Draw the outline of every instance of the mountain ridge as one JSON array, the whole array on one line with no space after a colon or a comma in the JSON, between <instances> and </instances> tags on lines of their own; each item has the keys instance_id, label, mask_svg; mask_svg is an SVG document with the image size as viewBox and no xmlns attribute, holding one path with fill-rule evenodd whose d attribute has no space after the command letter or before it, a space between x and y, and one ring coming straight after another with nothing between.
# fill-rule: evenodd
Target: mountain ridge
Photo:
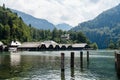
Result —
<instances>
[{"instance_id":1,"label":"mountain ridge","mask_svg":"<svg viewBox=\"0 0 120 80\"><path fill-rule=\"evenodd\" d=\"M44 19L41 19L33 17L33 16L20 11L11 9L12 11L13 12L18 14L18 16L20 16L27 25L31 24L32 26L38 29L49 30L53 30L55 27L55 25Z\"/></svg>"},{"instance_id":2,"label":"mountain ridge","mask_svg":"<svg viewBox=\"0 0 120 80\"><path fill-rule=\"evenodd\" d=\"M96 42L98 44L99 48L107 48L109 46L110 40L114 40L112 41L115 42L119 40L114 37L120 37L120 30L119 32L120 28L120 17L119 19L120 15L120 4L116 6L103 12L93 19L82 23L78 24L79 25L71 29L73 31L81 31L85 33L87 37L92 41L90 42Z\"/></svg>"}]
</instances>

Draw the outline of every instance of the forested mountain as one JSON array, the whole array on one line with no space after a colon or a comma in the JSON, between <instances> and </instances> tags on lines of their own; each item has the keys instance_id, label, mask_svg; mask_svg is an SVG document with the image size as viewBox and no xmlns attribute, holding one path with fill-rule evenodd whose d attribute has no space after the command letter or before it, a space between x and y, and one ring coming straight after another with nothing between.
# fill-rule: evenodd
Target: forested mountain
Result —
<instances>
[{"instance_id":1,"label":"forested mountain","mask_svg":"<svg viewBox=\"0 0 120 80\"><path fill-rule=\"evenodd\" d=\"M32 16L23 12L22 12L15 10L11 9L13 12L18 14L18 16L20 16L27 25L31 24L32 26L38 29L49 30L47 29L53 30L55 27L53 24L44 19L39 19Z\"/></svg>"},{"instance_id":2,"label":"forested mountain","mask_svg":"<svg viewBox=\"0 0 120 80\"><path fill-rule=\"evenodd\" d=\"M10 9L7 8L6 10L5 5L2 6L4 7L0 7L0 41L5 42L3 43L8 43L12 40L20 40L21 42L25 41L29 41L31 39L30 32L30 28L23 22L21 18L17 16L17 14L11 12Z\"/></svg>"},{"instance_id":3,"label":"forested mountain","mask_svg":"<svg viewBox=\"0 0 120 80\"><path fill-rule=\"evenodd\" d=\"M85 33L88 38L89 38L91 42L96 42L98 44L99 48L104 48L108 47L111 40L112 40L113 43L119 42L120 38L120 4L115 7L113 7L113 8L106 11L105 11L99 15L94 19L86 22L81 23L77 26L71 29L73 31L81 31ZM117 43L116 45L118 45Z\"/></svg>"},{"instance_id":4,"label":"forested mountain","mask_svg":"<svg viewBox=\"0 0 120 80\"><path fill-rule=\"evenodd\" d=\"M66 31L58 30L56 28L51 31L52 30L43 30L37 29L31 26L32 25L27 26L24 22L21 17L18 17L17 13L13 13L9 8L5 8L5 6L4 4L1 8L0 6L0 42L1 40L4 44L8 44L13 40L17 40L21 42L32 41L37 41L52 40L56 41L58 43L89 43L89 41L85 35L81 32L70 32ZM65 35L63 34L68 34L70 35L70 39L66 40L61 38L61 35Z\"/></svg>"},{"instance_id":5,"label":"forested mountain","mask_svg":"<svg viewBox=\"0 0 120 80\"><path fill-rule=\"evenodd\" d=\"M66 31L70 30L72 27L73 26L69 26L71 25L65 23L61 23L61 24L56 25L56 28L61 30Z\"/></svg>"}]
</instances>

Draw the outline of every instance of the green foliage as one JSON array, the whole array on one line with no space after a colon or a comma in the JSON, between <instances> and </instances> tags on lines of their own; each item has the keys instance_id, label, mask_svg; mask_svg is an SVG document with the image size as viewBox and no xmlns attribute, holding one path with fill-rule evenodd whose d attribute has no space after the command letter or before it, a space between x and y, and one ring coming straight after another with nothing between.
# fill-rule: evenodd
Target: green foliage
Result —
<instances>
[{"instance_id":1,"label":"green foliage","mask_svg":"<svg viewBox=\"0 0 120 80\"><path fill-rule=\"evenodd\" d=\"M0 9L0 41L2 41L6 44L10 42L12 40L20 40L21 42L28 41L31 39L30 33L30 29L17 15L13 13L8 9L5 8L5 3L2 8L1 6Z\"/></svg>"},{"instance_id":2,"label":"green foliage","mask_svg":"<svg viewBox=\"0 0 120 80\"><path fill-rule=\"evenodd\" d=\"M115 45L112 40L111 40L109 44L108 48L113 49L115 48Z\"/></svg>"},{"instance_id":3,"label":"green foliage","mask_svg":"<svg viewBox=\"0 0 120 80\"><path fill-rule=\"evenodd\" d=\"M90 45L90 47L96 50L97 48L98 50L98 45L95 43L94 43Z\"/></svg>"},{"instance_id":4,"label":"green foliage","mask_svg":"<svg viewBox=\"0 0 120 80\"><path fill-rule=\"evenodd\" d=\"M34 42L35 41L40 41L49 40L53 40L57 42L58 43L89 43L89 41L85 36L85 35L80 32L68 32L60 30L57 30L56 27L53 31L47 30L39 30L32 27L31 28L31 36ZM70 39L66 40L68 39L63 39L62 40L61 35L65 35L63 34L70 34Z\"/></svg>"},{"instance_id":5,"label":"green foliage","mask_svg":"<svg viewBox=\"0 0 120 80\"><path fill-rule=\"evenodd\" d=\"M108 46L110 46L107 48L112 49L120 49L120 40L119 40L116 42L114 42L111 40Z\"/></svg>"}]
</instances>

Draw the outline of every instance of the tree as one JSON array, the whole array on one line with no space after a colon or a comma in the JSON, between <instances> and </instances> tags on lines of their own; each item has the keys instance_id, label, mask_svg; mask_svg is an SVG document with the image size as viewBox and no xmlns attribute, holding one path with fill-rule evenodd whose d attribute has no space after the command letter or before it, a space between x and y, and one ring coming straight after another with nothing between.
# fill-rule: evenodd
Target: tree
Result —
<instances>
[{"instance_id":1,"label":"tree","mask_svg":"<svg viewBox=\"0 0 120 80\"><path fill-rule=\"evenodd\" d=\"M3 37L3 30L4 26L0 23L0 41Z\"/></svg>"},{"instance_id":2,"label":"tree","mask_svg":"<svg viewBox=\"0 0 120 80\"><path fill-rule=\"evenodd\" d=\"M57 36L57 29L55 28L52 32L52 40L56 40L55 39Z\"/></svg>"},{"instance_id":3,"label":"tree","mask_svg":"<svg viewBox=\"0 0 120 80\"><path fill-rule=\"evenodd\" d=\"M5 25L3 31L3 35L4 33L2 41L3 39L4 41L4 43L9 43L10 39L10 29L9 25Z\"/></svg>"},{"instance_id":4,"label":"tree","mask_svg":"<svg viewBox=\"0 0 120 80\"><path fill-rule=\"evenodd\" d=\"M115 45L112 40L111 40L109 44L108 48L113 49L115 48Z\"/></svg>"},{"instance_id":5,"label":"tree","mask_svg":"<svg viewBox=\"0 0 120 80\"><path fill-rule=\"evenodd\" d=\"M95 43L94 43L90 45L90 47L96 50L97 48L98 50L98 45Z\"/></svg>"},{"instance_id":6,"label":"tree","mask_svg":"<svg viewBox=\"0 0 120 80\"><path fill-rule=\"evenodd\" d=\"M87 38L85 36L82 32L78 32L77 34L77 38L78 42L84 43L87 42Z\"/></svg>"}]
</instances>

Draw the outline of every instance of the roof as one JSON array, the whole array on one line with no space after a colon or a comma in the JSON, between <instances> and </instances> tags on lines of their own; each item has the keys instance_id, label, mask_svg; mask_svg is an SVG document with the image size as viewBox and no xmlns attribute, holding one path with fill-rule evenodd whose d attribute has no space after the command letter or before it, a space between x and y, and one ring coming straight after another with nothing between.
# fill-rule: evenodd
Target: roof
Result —
<instances>
[{"instance_id":1,"label":"roof","mask_svg":"<svg viewBox=\"0 0 120 80\"><path fill-rule=\"evenodd\" d=\"M3 44L0 40L0 46L3 45Z\"/></svg>"},{"instance_id":2,"label":"roof","mask_svg":"<svg viewBox=\"0 0 120 80\"><path fill-rule=\"evenodd\" d=\"M74 44L59 44L53 41L45 41L43 42L25 42L21 45L18 47L23 48L27 48L40 47L43 45L45 45L46 48L49 48L51 44L51 47L52 45L54 49L57 45L58 46L60 47L60 48L65 46L67 49L70 45L71 46L74 48L84 48L87 44L88 43L84 43L76 44L78 43Z\"/></svg>"},{"instance_id":3,"label":"roof","mask_svg":"<svg viewBox=\"0 0 120 80\"><path fill-rule=\"evenodd\" d=\"M78 44L73 44L72 47L84 47L88 44L86 43L82 43Z\"/></svg>"},{"instance_id":4,"label":"roof","mask_svg":"<svg viewBox=\"0 0 120 80\"><path fill-rule=\"evenodd\" d=\"M66 46L64 47L68 48L66 47L71 46L71 44L59 44L60 47Z\"/></svg>"},{"instance_id":5,"label":"roof","mask_svg":"<svg viewBox=\"0 0 120 80\"><path fill-rule=\"evenodd\" d=\"M45 41L41 43L41 45L44 44L45 44L45 45L47 48L51 45L54 47L59 44L54 41Z\"/></svg>"},{"instance_id":6,"label":"roof","mask_svg":"<svg viewBox=\"0 0 120 80\"><path fill-rule=\"evenodd\" d=\"M41 43L46 44L57 44L55 45L59 44L54 41L45 41Z\"/></svg>"},{"instance_id":7,"label":"roof","mask_svg":"<svg viewBox=\"0 0 120 80\"><path fill-rule=\"evenodd\" d=\"M23 44L18 47L37 47L42 43L40 42L23 42L25 43L21 43Z\"/></svg>"},{"instance_id":8,"label":"roof","mask_svg":"<svg viewBox=\"0 0 120 80\"><path fill-rule=\"evenodd\" d=\"M16 41L12 41L10 45L13 46L20 46L22 44L20 42Z\"/></svg>"}]
</instances>

